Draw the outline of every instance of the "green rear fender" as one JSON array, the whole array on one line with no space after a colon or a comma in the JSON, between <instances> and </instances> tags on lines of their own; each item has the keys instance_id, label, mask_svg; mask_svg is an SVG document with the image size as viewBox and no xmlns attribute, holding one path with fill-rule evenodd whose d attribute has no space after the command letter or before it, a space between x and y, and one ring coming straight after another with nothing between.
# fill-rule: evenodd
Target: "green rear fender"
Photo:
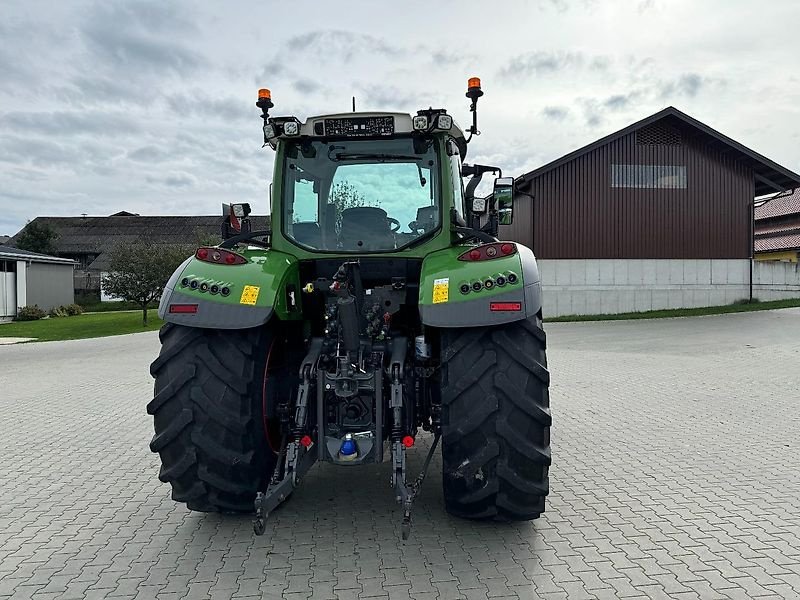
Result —
<instances>
[{"instance_id":1,"label":"green rear fender","mask_svg":"<svg viewBox=\"0 0 800 600\"><path fill-rule=\"evenodd\" d=\"M538 268L533 253L529 248L516 244L517 252L510 256L481 261L460 261L457 257L469 250L470 246L458 246L432 253L423 261L420 286L419 305L420 314L423 324L438 327L463 327L488 326L521 320L537 314L541 308L541 286Z\"/></svg>"},{"instance_id":2,"label":"green rear fender","mask_svg":"<svg viewBox=\"0 0 800 600\"><path fill-rule=\"evenodd\" d=\"M275 314L282 320L294 320L301 319L298 263L296 258L288 254L272 250L247 250L239 253L247 259L247 263L239 265L229 265L209 263L190 257L176 270L166 285L159 307L159 316L167 322L203 328L236 329L256 327L265 323ZM174 305L197 305L196 312L181 312L185 307ZM223 289L229 290L227 296L222 293ZM218 293L211 293L212 288L218 289Z\"/></svg>"}]
</instances>

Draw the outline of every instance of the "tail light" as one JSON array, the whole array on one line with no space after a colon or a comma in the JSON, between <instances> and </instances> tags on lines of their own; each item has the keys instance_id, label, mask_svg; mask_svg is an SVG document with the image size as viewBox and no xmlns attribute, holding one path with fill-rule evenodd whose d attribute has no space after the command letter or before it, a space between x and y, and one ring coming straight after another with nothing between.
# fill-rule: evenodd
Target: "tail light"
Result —
<instances>
[{"instance_id":1,"label":"tail light","mask_svg":"<svg viewBox=\"0 0 800 600\"><path fill-rule=\"evenodd\" d=\"M490 311L495 312L516 312L522 310L521 303L519 302L490 302Z\"/></svg>"},{"instance_id":2,"label":"tail light","mask_svg":"<svg viewBox=\"0 0 800 600\"><path fill-rule=\"evenodd\" d=\"M196 314L198 310L198 304L170 304L168 312L171 314Z\"/></svg>"},{"instance_id":3,"label":"tail light","mask_svg":"<svg viewBox=\"0 0 800 600\"><path fill-rule=\"evenodd\" d=\"M239 254L224 249L213 247L199 247L195 254L196 258L202 261L217 264L221 264L234 265L247 263L247 259Z\"/></svg>"},{"instance_id":4,"label":"tail light","mask_svg":"<svg viewBox=\"0 0 800 600\"><path fill-rule=\"evenodd\" d=\"M474 247L460 255L458 259L462 261L478 261L494 259L512 255L517 252L516 244L509 242L497 242Z\"/></svg>"}]
</instances>

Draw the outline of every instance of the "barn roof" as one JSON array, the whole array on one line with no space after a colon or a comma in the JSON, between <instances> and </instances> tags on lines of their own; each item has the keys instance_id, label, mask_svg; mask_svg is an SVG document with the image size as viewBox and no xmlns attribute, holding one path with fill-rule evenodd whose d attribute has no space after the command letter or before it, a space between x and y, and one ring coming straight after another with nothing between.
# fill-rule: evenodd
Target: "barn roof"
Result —
<instances>
[{"instance_id":1,"label":"barn roof","mask_svg":"<svg viewBox=\"0 0 800 600\"><path fill-rule=\"evenodd\" d=\"M800 249L800 190L788 195L779 195L755 207L754 240L754 248L756 252L791 250Z\"/></svg>"},{"instance_id":2,"label":"barn roof","mask_svg":"<svg viewBox=\"0 0 800 600\"><path fill-rule=\"evenodd\" d=\"M91 269L100 268L107 262L106 253L119 243L143 240L166 244L195 244L206 238L220 238L223 215L205 216L142 216L131 213L122 212L111 216L101 217L37 217L32 221L38 224L49 226L59 234L54 243L58 255L97 255L97 265L92 264ZM251 216L253 230L268 229L266 216ZM14 244L22 231L20 231L10 240L9 244Z\"/></svg>"},{"instance_id":3,"label":"barn roof","mask_svg":"<svg viewBox=\"0 0 800 600\"><path fill-rule=\"evenodd\" d=\"M668 107L654 114L536 169L518 178L519 184L524 184L539 176L607 144L658 121L666 119L683 123L705 135L711 143L718 146L723 152L734 155L753 170L755 181L755 195L760 196L776 192L800 188L800 175L793 172L673 107Z\"/></svg>"},{"instance_id":4,"label":"barn roof","mask_svg":"<svg viewBox=\"0 0 800 600\"><path fill-rule=\"evenodd\" d=\"M755 207L755 218L757 221L779 217L784 217L792 215L797 215L800 219L800 190L795 190L793 194L776 196L762 204Z\"/></svg>"}]
</instances>

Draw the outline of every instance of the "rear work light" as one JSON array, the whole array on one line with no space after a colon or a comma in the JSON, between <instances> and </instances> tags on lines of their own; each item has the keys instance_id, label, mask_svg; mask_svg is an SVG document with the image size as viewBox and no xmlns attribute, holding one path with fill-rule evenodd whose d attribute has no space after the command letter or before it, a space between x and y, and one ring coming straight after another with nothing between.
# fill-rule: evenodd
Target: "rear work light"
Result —
<instances>
[{"instance_id":1,"label":"rear work light","mask_svg":"<svg viewBox=\"0 0 800 600\"><path fill-rule=\"evenodd\" d=\"M457 260L466 261L478 261L494 259L512 255L517 252L516 244L509 242L497 242L474 247L459 256Z\"/></svg>"},{"instance_id":2,"label":"rear work light","mask_svg":"<svg viewBox=\"0 0 800 600\"><path fill-rule=\"evenodd\" d=\"M198 304L170 304L168 313L173 314L193 314L197 313L198 309Z\"/></svg>"},{"instance_id":3,"label":"rear work light","mask_svg":"<svg viewBox=\"0 0 800 600\"><path fill-rule=\"evenodd\" d=\"M490 302L490 311L495 312L517 312L522 310L521 303L519 302Z\"/></svg>"},{"instance_id":4,"label":"rear work light","mask_svg":"<svg viewBox=\"0 0 800 600\"><path fill-rule=\"evenodd\" d=\"M217 264L221 264L234 265L247 263L247 259L239 254L220 248L210 247L199 247L195 254L196 258L202 261Z\"/></svg>"}]
</instances>

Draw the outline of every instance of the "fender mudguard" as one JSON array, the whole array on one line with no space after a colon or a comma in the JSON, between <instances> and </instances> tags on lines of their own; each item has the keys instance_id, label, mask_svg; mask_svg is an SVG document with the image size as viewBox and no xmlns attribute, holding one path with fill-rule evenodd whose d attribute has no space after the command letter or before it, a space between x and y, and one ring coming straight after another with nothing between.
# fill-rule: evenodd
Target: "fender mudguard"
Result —
<instances>
[{"instance_id":1,"label":"fender mudguard","mask_svg":"<svg viewBox=\"0 0 800 600\"><path fill-rule=\"evenodd\" d=\"M532 250L516 243L517 252L511 255L480 261L462 261L457 258L469 250L470 246L456 246L430 254L423 262L419 292L419 308L421 320L424 325L439 327L464 327L489 326L521 320L537 315L541 308L541 285L538 267Z\"/></svg>"},{"instance_id":2,"label":"fender mudguard","mask_svg":"<svg viewBox=\"0 0 800 600\"><path fill-rule=\"evenodd\" d=\"M201 261L194 256L187 259L172 275L166 285L160 301L158 312L160 318L171 323L202 328L239 329L256 327L265 324L275 313L281 320L301 319L299 276L297 258L275 250L259 250L239 252L248 260L245 264L234 265L218 264Z\"/></svg>"}]
</instances>

